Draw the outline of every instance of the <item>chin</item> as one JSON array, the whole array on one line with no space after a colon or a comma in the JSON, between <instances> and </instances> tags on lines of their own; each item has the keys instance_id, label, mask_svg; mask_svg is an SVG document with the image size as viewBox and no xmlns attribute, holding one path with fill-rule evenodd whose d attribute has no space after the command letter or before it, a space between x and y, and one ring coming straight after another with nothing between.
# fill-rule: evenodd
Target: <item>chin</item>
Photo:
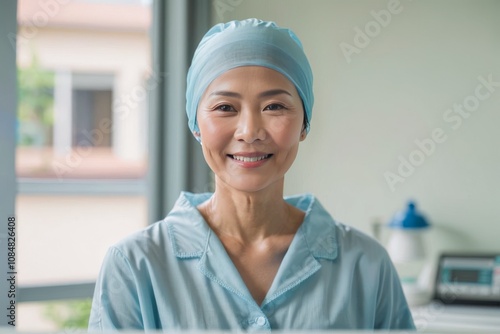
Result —
<instances>
[{"instance_id":1,"label":"chin","mask_svg":"<svg viewBox=\"0 0 500 334\"><path fill-rule=\"evenodd\" d=\"M283 184L277 181L279 180L271 180L267 178L257 177L253 177L246 175L244 176L229 176L224 179L224 184L228 187L232 189L237 190L242 192L253 193L265 190Z\"/></svg>"}]
</instances>

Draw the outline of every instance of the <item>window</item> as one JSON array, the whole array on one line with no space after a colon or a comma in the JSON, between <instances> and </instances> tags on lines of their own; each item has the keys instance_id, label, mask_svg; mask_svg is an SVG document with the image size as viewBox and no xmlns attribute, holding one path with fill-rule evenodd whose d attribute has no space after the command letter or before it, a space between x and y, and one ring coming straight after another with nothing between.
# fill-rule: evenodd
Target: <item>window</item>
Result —
<instances>
[{"instance_id":1,"label":"window","mask_svg":"<svg viewBox=\"0 0 500 334\"><path fill-rule=\"evenodd\" d=\"M106 148L112 147L111 143L113 119L112 115L113 83L113 75L79 74L73 74L71 97L72 137L72 147L83 146L83 147Z\"/></svg>"},{"instance_id":2,"label":"window","mask_svg":"<svg viewBox=\"0 0 500 334\"><path fill-rule=\"evenodd\" d=\"M126 235L146 226L148 222L145 186L148 155L147 148L147 115L149 90L155 87L147 84L152 77L150 43L151 3L144 1L54 1L52 8L39 1L18 0L17 62L18 66L18 118L16 168L19 190L16 200L16 212L20 245L18 255L18 285L32 292L67 286L87 288L94 282L107 248ZM87 316L90 294L83 299L60 301L62 289L55 289L50 300L33 300L19 304L17 329L22 330L58 330L62 326L85 326L83 319Z\"/></svg>"}]
</instances>

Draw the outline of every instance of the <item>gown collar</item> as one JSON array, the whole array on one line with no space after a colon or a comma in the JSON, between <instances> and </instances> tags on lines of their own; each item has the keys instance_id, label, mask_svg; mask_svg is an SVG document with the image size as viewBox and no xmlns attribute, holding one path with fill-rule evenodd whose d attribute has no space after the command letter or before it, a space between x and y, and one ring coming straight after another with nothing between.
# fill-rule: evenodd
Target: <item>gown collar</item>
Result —
<instances>
[{"instance_id":1,"label":"gown collar","mask_svg":"<svg viewBox=\"0 0 500 334\"><path fill-rule=\"evenodd\" d=\"M251 303L255 303L239 274L217 236L209 227L196 207L211 197L212 193L195 194L183 191L171 212L164 220L168 227L168 231L175 256L180 259L190 259L199 258L198 268L208 278ZM336 224L333 219L312 194L303 194L284 198L288 203L304 211L305 217L303 222L297 231L272 283L262 305L270 302L297 285L315 273L321 266L319 259L335 260L338 254L338 244Z\"/></svg>"}]
</instances>

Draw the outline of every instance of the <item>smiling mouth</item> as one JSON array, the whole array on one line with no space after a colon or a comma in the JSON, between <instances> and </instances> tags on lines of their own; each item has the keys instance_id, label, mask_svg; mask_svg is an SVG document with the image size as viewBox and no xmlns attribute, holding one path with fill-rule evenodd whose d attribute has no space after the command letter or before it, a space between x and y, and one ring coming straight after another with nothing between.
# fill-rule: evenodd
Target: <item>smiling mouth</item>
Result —
<instances>
[{"instance_id":1,"label":"smiling mouth","mask_svg":"<svg viewBox=\"0 0 500 334\"><path fill-rule=\"evenodd\" d=\"M264 155L255 157L249 157L233 155L227 155L231 158L238 161L247 162L255 162L266 159L270 158L273 155L271 154L266 154L268 155Z\"/></svg>"}]
</instances>

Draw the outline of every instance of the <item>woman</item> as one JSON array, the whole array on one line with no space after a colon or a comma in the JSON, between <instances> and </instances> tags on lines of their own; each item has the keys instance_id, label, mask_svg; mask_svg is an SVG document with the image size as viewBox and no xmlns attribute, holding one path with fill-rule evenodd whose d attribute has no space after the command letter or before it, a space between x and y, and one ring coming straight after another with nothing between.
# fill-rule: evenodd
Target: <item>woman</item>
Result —
<instances>
[{"instance_id":1,"label":"woman","mask_svg":"<svg viewBox=\"0 0 500 334\"><path fill-rule=\"evenodd\" d=\"M396 273L384 249L377 243L357 230L335 222L314 196L308 194L283 198L284 176L295 159L299 145L307 136L313 103L311 70L299 40L292 31L256 19L218 24L206 34L195 53L188 75L187 90L187 112L190 129L201 144L205 158L215 175L215 192L211 194L182 193L175 206L165 219L115 245L109 250L97 282L89 328L93 330L126 329L219 329L223 330L318 329L400 329L415 328Z\"/></svg>"}]
</instances>

